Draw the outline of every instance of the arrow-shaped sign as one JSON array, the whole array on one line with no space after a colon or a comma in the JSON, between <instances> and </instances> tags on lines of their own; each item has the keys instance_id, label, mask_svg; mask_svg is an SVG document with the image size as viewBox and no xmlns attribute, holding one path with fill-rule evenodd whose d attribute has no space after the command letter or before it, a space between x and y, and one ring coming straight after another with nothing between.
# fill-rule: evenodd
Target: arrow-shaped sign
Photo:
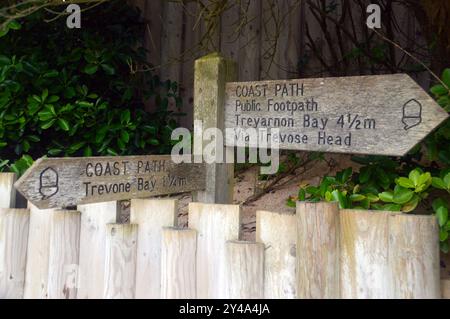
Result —
<instances>
[{"instance_id":1,"label":"arrow-shaped sign","mask_svg":"<svg viewBox=\"0 0 450 319\"><path fill-rule=\"evenodd\" d=\"M201 190L205 188L205 164L189 164L185 163L175 164L169 155L160 156L95 157L75 158L43 158L36 161L14 185L30 202L41 209L72 206L80 204L136 198Z\"/></svg>"},{"instance_id":2,"label":"arrow-shaped sign","mask_svg":"<svg viewBox=\"0 0 450 319\"><path fill-rule=\"evenodd\" d=\"M277 142L281 149L346 153L403 156L449 116L414 80L404 74L349 77L226 83L225 126L227 130L226 142L228 146L246 145L254 147L261 146L257 139L250 139L252 129L256 129L259 138ZM278 128L278 132L271 131Z\"/></svg>"}]
</instances>

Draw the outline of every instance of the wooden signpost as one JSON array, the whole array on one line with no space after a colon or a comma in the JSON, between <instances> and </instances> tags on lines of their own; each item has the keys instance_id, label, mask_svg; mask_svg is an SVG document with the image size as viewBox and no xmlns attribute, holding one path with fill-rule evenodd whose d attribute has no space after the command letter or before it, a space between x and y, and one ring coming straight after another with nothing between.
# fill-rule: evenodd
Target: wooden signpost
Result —
<instances>
[{"instance_id":1,"label":"wooden signpost","mask_svg":"<svg viewBox=\"0 0 450 319\"><path fill-rule=\"evenodd\" d=\"M37 160L15 184L16 189L32 203L41 209L72 206L82 204L136 198L201 190L205 188L205 164L188 164L184 163L178 164L173 163L170 155L156 155L154 156L98 157L72 158L44 158Z\"/></svg>"},{"instance_id":2,"label":"wooden signpost","mask_svg":"<svg viewBox=\"0 0 450 319\"><path fill-rule=\"evenodd\" d=\"M244 145L257 146L249 140L246 129L252 128L257 129L260 138L277 142L280 149L380 155L403 156L449 116L412 78L404 74L309 79L227 83L225 89L225 128L235 130L233 135L227 135L226 146ZM260 135L265 129L269 130L267 135ZM279 130L277 134L269 131L274 128Z\"/></svg>"}]
</instances>

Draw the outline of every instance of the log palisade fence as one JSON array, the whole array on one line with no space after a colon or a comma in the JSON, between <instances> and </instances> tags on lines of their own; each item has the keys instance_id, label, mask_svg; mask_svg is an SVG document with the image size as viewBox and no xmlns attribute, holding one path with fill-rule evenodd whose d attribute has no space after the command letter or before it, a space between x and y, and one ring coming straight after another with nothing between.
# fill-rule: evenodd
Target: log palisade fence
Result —
<instances>
[{"instance_id":1,"label":"log palisade fence","mask_svg":"<svg viewBox=\"0 0 450 319\"><path fill-rule=\"evenodd\" d=\"M189 229L178 228L176 224L177 202L171 199L132 199L130 224L116 224L118 204L114 202L79 205L76 210L38 209L32 205L27 209L16 209L11 207L14 203L13 174L3 173L0 177L0 262L0 298L440 298L439 259L437 225L434 217L369 211L339 210L335 203L298 203L296 215L264 211L257 211L256 242L239 241L240 209L238 205L191 203L189 207Z\"/></svg>"}]
</instances>

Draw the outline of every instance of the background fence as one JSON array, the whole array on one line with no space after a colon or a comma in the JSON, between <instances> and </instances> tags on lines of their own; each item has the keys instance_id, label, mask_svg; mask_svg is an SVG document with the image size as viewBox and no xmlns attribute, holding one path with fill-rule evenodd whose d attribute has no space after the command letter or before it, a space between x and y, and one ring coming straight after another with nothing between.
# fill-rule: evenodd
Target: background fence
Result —
<instances>
[{"instance_id":1,"label":"background fence","mask_svg":"<svg viewBox=\"0 0 450 319\"><path fill-rule=\"evenodd\" d=\"M282 214L264 211L257 211L256 242L239 241L240 209L237 205L191 203L189 209L189 229L176 228L177 201L169 199L133 199L131 203L130 224L116 224L118 206L116 202L83 205L74 210L40 210L32 206L27 209L0 208L0 298L7 298L436 298L440 298L438 227L434 217L370 211L339 210L335 203L298 203L296 214ZM1 203L11 196L13 175L1 174ZM448 291L448 283L444 282L444 290Z\"/></svg>"},{"instance_id":2,"label":"background fence","mask_svg":"<svg viewBox=\"0 0 450 319\"><path fill-rule=\"evenodd\" d=\"M188 115L180 119L183 126L191 128L192 124L194 68L194 60L213 51L219 51L226 57L235 60L239 67L237 74L237 81L249 81L327 76L372 74L375 70L372 64L366 64L361 61L365 48L372 50L374 55L381 54L385 60L392 64L393 69L386 69L386 65L379 65L375 73L392 73L408 71L424 87L429 86L430 78L429 73L418 70L416 63L400 50L393 48L388 50L386 42L366 31L367 5L373 2L369 0L347 1L263 0L219 1L202 1L203 7L197 1L129 0L128 2L140 8L145 22L145 30L144 45L149 52L148 59L155 67L155 73L160 75L163 80L169 79L180 83L182 90L183 110ZM414 10L407 4L400 1L391 3L383 14L383 32L390 38L422 59L428 59L425 31L415 17ZM210 16L220 5L226 9L220 16Z\"/></svg>"}]
</instances>

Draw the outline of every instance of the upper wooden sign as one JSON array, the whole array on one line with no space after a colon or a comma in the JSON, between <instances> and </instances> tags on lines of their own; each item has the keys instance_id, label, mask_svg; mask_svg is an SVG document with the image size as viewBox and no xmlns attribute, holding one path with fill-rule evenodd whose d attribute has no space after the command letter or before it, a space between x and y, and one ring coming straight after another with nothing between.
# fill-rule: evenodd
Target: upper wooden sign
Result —
<instances>
[{"instance_id":1,"label":"upper wooden sign","mask_svg":"<svg viewBox=\"0 0 450 319\"><path fill-rule=\"evenodd\" d=\"M225 111L225 128L234 130L234 134L227 133L226 146L246 145L256 147L255 142L249 142L248 128L257 128L259 136L279 143L279 148L284 149L345 153L401 156L405 154L449 116L414 80L404 74L388 75L267 81L253 82L235 82L226 84ZM270 129L279 129L278 133L271 133ZM267 135L261 135L267 128L269 131Z\"/></svg>"},{"instance_id":2,"label":"upper wooden sign","mask_svg":"<svg viewBox=\"0 0 450 319\"><path fill-rule=\"evenodd\" d=\"M44 158L37 160L15 184L16 188L32 203L40 209L65 207L88 203L127 199L185 192L196 190L201 190L205 188L205 164L174 164L169 155L155 156L98 157L72 158Z\"/></svg>"}]
</instances>

